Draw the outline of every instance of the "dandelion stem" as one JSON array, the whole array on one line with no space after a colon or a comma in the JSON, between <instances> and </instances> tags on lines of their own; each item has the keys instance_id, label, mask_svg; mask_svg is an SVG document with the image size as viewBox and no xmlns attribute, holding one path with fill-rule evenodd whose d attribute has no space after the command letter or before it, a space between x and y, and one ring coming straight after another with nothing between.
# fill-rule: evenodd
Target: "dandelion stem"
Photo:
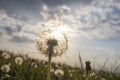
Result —
<instances>
[{"instance_id":1,"label":"dandelion stem","mask_svg":"<svg viewBox=\"0 0 120 80\"><path fill-rule=\"evenodd\" d=\"M53 50L53 45L49 44L48 51L49 55L48 53L48 71L47 76L47 80L50 80L51 75L50 71L51 65L51 61Z\"/></svg>"}]
</instances>

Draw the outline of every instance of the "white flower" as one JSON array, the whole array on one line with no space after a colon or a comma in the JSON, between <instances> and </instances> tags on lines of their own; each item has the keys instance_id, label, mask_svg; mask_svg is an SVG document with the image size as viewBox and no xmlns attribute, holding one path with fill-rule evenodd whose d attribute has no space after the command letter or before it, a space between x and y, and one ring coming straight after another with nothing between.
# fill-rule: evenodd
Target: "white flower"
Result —
<instances>
[{"instance_id":1,"label":"white flower","mask_svg":"<svg viewBox=\"0 0 120 80\"><path fill-rule=\"evenodd\" d=\"M6 52L3 52L2 55L2 57L6 59L10 59L11 56L9 56L11 55Z\"/></svg>"},{"instance_id":2,"label":"white flower","mask_svg":"<svg viewBox=\"0 0 120 80\"><path fill-rule=\"evenodd\" d=\"M56 69L58 70L55 70L54 74L59 77L64 75L64 71L60 69Z\"/></svg>"},{"instance_id":3,"label":"white flower","mask_svg":"<svg viewBox=\"0 0 120 80\"><path fill-rule=\"evenodd\" d=\"M65 52L67 48L68 42L67 44L67 39L65 35L66 34L64 34L58 30L51 28L47 28L49 29L42 30L40 33L40 35L38 39L36 40L38 48L42 53L48 55L50 50L49 51L51 45L53 47L53 51L52 56L58 56L63 54L63 52Z\"/></svg>"},{"instance_id":4,"label":"white flower","mask_svg":"<svg viewBox=\"0 0 120 80\"><path fill-rule=\"evenodd\" d=\"M6 73L10 72L10 66L6 64L1 67L1 71L2 71Z\"/></svg>"},{"instance_id":5,"label":"white flower","mask_svg":"<svg viewBox=\"0 0 120 80\"><path fill-rule=\"evenodd\" d=\"M19 65L21 65L23 63L23 59L20 57L16 57L15 59L15 63Z\"/></svg>"}]
</instances>

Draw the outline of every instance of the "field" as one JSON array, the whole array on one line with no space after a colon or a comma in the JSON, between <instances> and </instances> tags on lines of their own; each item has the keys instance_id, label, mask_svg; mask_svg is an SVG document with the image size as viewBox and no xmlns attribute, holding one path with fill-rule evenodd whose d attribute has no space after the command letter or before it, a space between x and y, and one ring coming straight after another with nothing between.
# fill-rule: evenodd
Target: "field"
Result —
<instances>
[{"instance_id":1,"label":"field","mask_svg":"<svg viewBox=\"0 0 120 80\"><path fill-rule=\"evenodd\" d=\"M47 61L42 60L42 61L31 58L26 55L16 55L16 54L4 51L0 51L0 80L46 80L47 76ZM52 63L51 66L51 71L50 69L51 75L51 80L120 80L120 74L117 69L116 72L113 72L101 70L98 71L93 69L90 71L89 75L86 75L86 70L84 69L82 69L78 67L72 67L68 65L59 63Z\"/></svg>"}]
</instances>

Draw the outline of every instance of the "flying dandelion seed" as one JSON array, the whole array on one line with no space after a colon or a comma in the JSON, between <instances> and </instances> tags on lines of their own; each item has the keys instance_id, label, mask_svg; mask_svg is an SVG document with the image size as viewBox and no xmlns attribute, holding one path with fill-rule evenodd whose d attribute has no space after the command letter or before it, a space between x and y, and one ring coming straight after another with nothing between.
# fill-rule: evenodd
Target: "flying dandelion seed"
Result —
<instances>
[{"instance_id":1,"label":"flying dandelion seed","mask_svg":"<svg viewBox=\"0 0 120 80\"><path fill-rule=\"evenodd\" d=\"M9 73L10 71L10 66L6 64L1 67L1 71L6 72L4 73Z\"/></svg>"},{"instance_id":2,"label":"flying dandelion seed","mask_svg":"<svg viewBox=\"0 0 120 80\"><path fill-rule=\"evenodd\" d=\"M10 59L11 56L9 56L11 55L6 52L3 52L2 55L3 58L6 59Z\"/></svg>"},{"instance_id":3,"label":"flying dandelion seed","mask_svg":"<svg viewBox=\"0 0 120 80\"><path fill-rule=\"evenodd\" d=\"M22 65L23 61L24 60L20 57L16 57L15 59L15 63L19 65Z\"/></svg>"}]
</instances>

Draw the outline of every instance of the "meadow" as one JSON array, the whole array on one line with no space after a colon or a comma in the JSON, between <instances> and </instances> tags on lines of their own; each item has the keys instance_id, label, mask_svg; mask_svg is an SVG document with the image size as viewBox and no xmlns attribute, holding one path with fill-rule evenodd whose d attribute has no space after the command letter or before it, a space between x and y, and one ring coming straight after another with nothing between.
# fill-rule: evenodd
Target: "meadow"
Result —
<instances>
[{"instance_id":1,"label":"meadow","mask_svg":"<svg viewBox=\"0 0 120 80\"><path fill-rule=\"evenodd\" d=\"M0 51L0 80L46 80L47 72L47 61L43 60L39 60L32 58L28 57L28 55L25 55L15 54L11 52L4 51ZM96 70L92 69L90 72L89 76L86 75L86 70L84 68L82 69L78 67L72 67L68 65L60 63L56 63L52 62L51 65L51 70L50 68L51 76L51 80L120 80L120 73L118 71L120 70L115 71L117 72L113 72L102 70Z\"/></svg>"}]
</instances>

